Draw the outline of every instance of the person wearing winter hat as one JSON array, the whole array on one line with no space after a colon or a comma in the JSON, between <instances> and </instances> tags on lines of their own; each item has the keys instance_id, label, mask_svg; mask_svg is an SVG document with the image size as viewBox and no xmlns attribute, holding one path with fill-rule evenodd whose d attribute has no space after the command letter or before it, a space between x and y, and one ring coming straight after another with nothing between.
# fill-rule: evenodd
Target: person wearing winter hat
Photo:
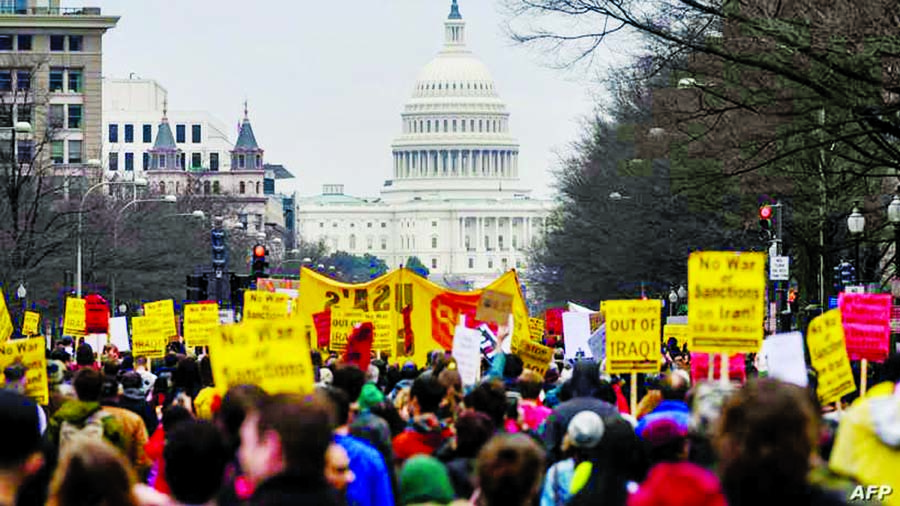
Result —
<instances>
[{"instance_id":1,"label":"person wearing winter hat","mask_svg":"<svg viewBox=\"0 0 900 506\"><path fill-rule=\"evenodd\" d=\"M400 496L402 505L435 504L447 505L454 500L454 491L445 467L440 461L433 457L424 455L418 455L407 460L400 471Z\"/></svg>"},{"instance_id":2,"label":"person wearing winter hat","mask_svg":"<svg viewBox=\"0 0 900 506\"><path fill-rule=\"evenodd\" d=\"M121 384L123 391L117 406L130 411L140 416L144 422L149 438L159 426L159 421L153 408L146 400L146 397L143 392L143 379L139 373L130 370L121 376Z\"/></svg>"},{"instance_id":3,"label":"person wearing winter hat","mask_svg":"<svg viewBox=\"0 0 900 506\"><path fill-rule=\"evenodd\" d=\"M641 437L647 447L647 451L651 466L662 462L680 462L688 459L688 451L687 428L668 418L660 418L652 421L644 426L644 430Z\"/></svg>"},{"instance_id":4,"label":"person wearing winter hat","mask_svg":"<svg viewBox=\"0 0 900 506\"><path fill-rule=\"evenodd\" d=\"M563 443L563 451L571 456L551 466L545 479L540 502L541 506L561 506L567 504L571 497L570 490L576 467L580 464L589 460L593 451L602 440L605 430L605 425L602 418L593 411L581 411L573 417L568 426Z\"/></svg>"},{"instance_id":5,"label":"person wearing winter hat","mask_svg":"<svg viewBox=\"0 0 900 506\"><path fill-rule=\"evenodd\" d=\"M649 473L646 480L640 486L636 492L630 495L627 501L627 506L726 506L727 502L718 479L713 473L699 466L689 463L663 463L654 467Z\"/></svg>"}]
</instances>

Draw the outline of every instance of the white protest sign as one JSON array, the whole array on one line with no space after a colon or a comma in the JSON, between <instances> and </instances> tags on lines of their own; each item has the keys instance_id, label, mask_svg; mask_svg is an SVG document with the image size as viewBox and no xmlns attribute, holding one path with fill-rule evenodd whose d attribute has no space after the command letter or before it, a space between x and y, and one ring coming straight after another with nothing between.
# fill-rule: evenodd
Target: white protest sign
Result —
<instances>
[{"instance_id":1,"label":"white protest sign","mask_svg":"<svg viewBox=\"0 0 900 506\"><path fill-rule=\"evenodd\" d=\"M468 328L461 324L456 327L454 337L452 349L452 356L456 361L458 370L464 385L476 385L480 377L481 363L481 353L480 346L482 338L482 333L477 330Z\"/></svg>"},{"instance_id":2,"label":"white protest sign","mask_svg":"<svg viewBox=\"0 0 900 506\"><path fill-rule=\"evenodd\" d=\"M582 312L564 312L562 316L565 351L565 357L567 360L581 358L593 358L589 342L591 334L590 329L590 314Z\"/></svg>"},{"instance_id":3,"label":"white protest sign","mask_svg":"<svg viewBox=\"0 0 900 506\"><path fill-rule=\"evenodd\" d=\"M767 368L769 377L800 386L805 388L808 384L807 368L804 354L803 335L799 332L791 332L772 336L764 340L761 352L764 356L764 362Z\"/></svg>"},{"instance_id":4,"label":"white protest sign","mask_svg":"<svg viewBox=\"0 0 900 506\"><path fill-rule=\"evenodd\" d=\"M127 324L127 317L118 317L110 318L109 322L110 342L118 348L120 352L123 351L131 351L130 343Z\"/></svg>"}]
</instances>

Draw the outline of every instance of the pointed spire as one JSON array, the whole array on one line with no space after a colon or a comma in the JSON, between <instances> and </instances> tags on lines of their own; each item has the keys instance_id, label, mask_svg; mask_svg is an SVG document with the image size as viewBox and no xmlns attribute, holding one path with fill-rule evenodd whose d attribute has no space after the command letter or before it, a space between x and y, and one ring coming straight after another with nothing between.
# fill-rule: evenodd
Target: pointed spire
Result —
<instances>
[{"instance_id":1,"label":"pointed spire","mask_svg":"<svg viewBox=\"0 0 900 506\"><path fill-rule=\"evenodd\" d=\"M463 19L460 13L458 4L457 0L452 0L451 9L448 19L455 20Z\"/></svg>"},{"instance_id":2,"label":"pointed spire","mask_svg":"<svg viewBox=\"0 0 900 506\"><path fill-rule=\"evenodd\" d=\"M163 115L159 125L157 135L154 143L153 150L173 150L178 149L168 121L167 114L167 99L164 99L163 110Z\"/></svg>"},{"instance_id":3,"label":"pointed spire","mask_svg":"<svg viewBox=\"0 0 900 506\"><path fill-rule=\"evenodd\" d=\"M235 145L235 150L250 151L261 150L255 138L249 118L247 101L245 99L244 106L244 117L241 123L237 141Z\"/></svg>"}]
</instances>

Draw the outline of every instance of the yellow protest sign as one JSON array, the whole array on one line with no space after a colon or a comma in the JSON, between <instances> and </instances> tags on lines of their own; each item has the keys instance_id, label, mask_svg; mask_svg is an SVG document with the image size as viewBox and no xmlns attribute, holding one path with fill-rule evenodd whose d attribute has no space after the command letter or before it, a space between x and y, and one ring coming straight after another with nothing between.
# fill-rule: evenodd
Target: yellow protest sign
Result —
<instances>
[{"instance_id":1,"label":"yellow protest sign","mask_svg":"<svg viewBox=\"0 0 900 506\"><path fill-rule=\"evenodd\" d=\"M663 326L663 334L664 342L667 343L669 338L676 338L679 349L688 342L689 328L687 324L675 324L671 323Z\"/></svg>"},{"instance_id":2,"label":"yellow protest sign","mask_svg":"<svg viewBox=\"0 0 900 506\"><path fill-rule=\"evenodd\" d=\"M14 331L13 323L8 310L5 297L1 289L0 292L0 341L6 341L11 337Z\"/></svg>"},{"instance_id":3,"label":"yellow protest sign","mask_svg":"<svg viewBox=\"0 0 900 506\"><path fill-rule=\"evenodd\" d=\"M840 309L833 309L813 319L808 328L807 335L807 340L812 366L817 372L817 391L820 401L825 404L837 401L843 396L854 392L856 388L846 347Z\"/></svg>"},{"instance_id":4,"label":"yellow protest sign","mask_svg":"<svg viewBox=\"0 0 900 506\"><path fill-rule=\"evenodd\" d=\"M529 332L532 340L542 344L544 336L545 328L545 321L541 318L529 318Z\"/></svg>"},{"instance_id":5,"label":"yellow protest sign","mask_svg":"<svg viewBox=\"0 0 900 506\"><path fill-rule=\"evenodd\" d=\"M84 336L86 333L86 301L83 299L70 297L66 299L63 334L70 336Z\"/></svg>"},{"instance_id":6,"label":"yellow protest sign","mask_svg":"<svg viewBox=\"0 0 900 506\"><path fill-rule=\"evenodd\" d=\"M477 309L475 317L479 321L496 323L502 325L506 325L512 309L513 294L510 294L487 289L482 292Z\"/></svg>"},{"instance_id":7,"label":"yellow protest sign","mask_svg":"<svg viewBox=\"0 0 900 506\"><path fill-rule=\"evenodd\" d=\"M26 369L26 388L25 395L33 399L41 405L47 405L49 401L48 383L46 373L47 366L46 361L45 341L43 337L33 337L33 338L13 340L0 344L0 370L15 364L22 364Z\"/></svg>"},{"instance_id":8,"label":"yellow protest sign","mask_svg":"<svg viewBox=\"0 0 900 506\"><path fill-rule=\"evenodd\" d=\"M328 347L330 327L328 323L328 311L351 309L383 314L390 326L391 345L388 353L396 360L410 359L421 365L425 363L428 352L440 349L451 350L454 336L461 315L465 315L467 325L477 322L476 313L483 291L460 292L452 291L435 284L407 269L398 269L367 283L357 284L342 283L305 268L301 272L301 287L296 315L311 341L321 348ZM528 313L515 271L509 271L488 286L488 290L512 295L513 336L529 336Z\"/></svg>"},{"instance_id":9,"label":"yellow protest sign","mask_svg":"<svg viewBox=\"0 0 900 506\"><path fill-rule=\"evenodd\" d=\"M168 339L158 324L158 320L145 316L140 317L134 317L131 319L132 331L132 352L135 357L158 358L164 357Z\"/></svg>"},{"instance_id":10,"label":"yellow protest sign","mask_svg":"<svg viewBox=\"0 0 900 506\"><path fill-rule=\"evenodd\" d=\"M766 254L756 252L694 252L689 256L688 267L689 292L688 297L688 320L691 351L711 353L754 353L760 350L764 333L766 282Z\"/></svg>"},{"instance_id":11,"label":"yellow protest sign","mask_svg":"<svg viewBox=\"0 0 900 506\"><path fill-rule=\"evenodd\" d=\"M526 340L519 340L514 354L521 358L523 363L524 368L534 371L542 376L546 374L553 356L554 350L551 348L540 343Z\"/></svg>"},{"instance_id":12,"label":"yellow protest sign","mask_svg":"<svg viewBox=\"0 0 900 506\"><path fill-rule=\"evenodd\" d=\"M167 339L177 338L178 334L174 308L174 301L170 299L158 301L144 304L144 316L153 319L159 332Z\"/></svg>"},{"instance_id":13,"label":"yellow protest sign","mask_svg":"<svg viewBox=\"0 0 900 506\"><path fill-rule=\"evenodd\" d=\"M255 291L247 290L244 295L244 304L242 321L264 321L281 320L288 316L290 297L288 294L260 291Z\"/></svg>"},{"instance_id":14,"label":"yellow protest sign","mask_svg":"<svg viewBox=\"0 0 900 506\"><path fill-rule=\"evenodd\" d=\"M329 349L342 354L346 348L348 339L355 326L368 321L373 324L373 338L372 351L383 352L389 353L393 345L391 330L390 314L385 312L364 311L353 309L334 308L331 314L331 341Z\"/></svg>"},{"instance_id":15,"label":"yellow protest sign","mask_svg":"<svg viewBox=\"0 0 900 506\"><path fill-rule=\"evenodd\" d=\"M186 304L184 307L184 336L186 347L188 348L208 346L210 337L218 330L220 325L218 304L214 303L200 303L196 304Z\"/></svg>"},{"instance_id":16,"label":"yellow protest sign","mask_svg":"<svg viewBox=\"0 0 900 506\"><path fill-rule=\"evenodd\" d=\"M284 320L275 321L253 321L221 327L214 335L210 342L210 356L216 386L224 390L236 385L247 384L258 385L269 393L310 393L314 388L314 376L309 347L303 331L294 320Z\"/></svg>"},{"instance_id":17,"label":"yellow protest sign","mask_svg":"<svg viewBox=\"0 0 900 506\"><path fill-rule=\"evenodd\" d=\"M662 305L661 300L618 300L605 302L606 334L606 371L610 374L643 373L658 373L661 356L660 324Z\"/></svg>"},{"instance_id":18,"label":"yellow protest sign","mask_svg":"<svg viewBox=\"0 0 900 506\"><path fill-rule=\"evenodd\" d=\"M32 311L26 311L24 315L24 319L22 329L22 334L25 336L32 336L39 334L38 326L39 328L40 314Z\"/></svg>"}]
</instances>

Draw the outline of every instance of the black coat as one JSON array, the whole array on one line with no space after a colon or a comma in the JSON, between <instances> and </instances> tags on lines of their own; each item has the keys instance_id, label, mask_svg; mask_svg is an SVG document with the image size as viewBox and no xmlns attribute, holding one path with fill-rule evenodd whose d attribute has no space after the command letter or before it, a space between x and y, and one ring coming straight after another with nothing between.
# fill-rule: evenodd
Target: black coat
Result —
<instances>
[{"instance_id":1,"label":"black coat","mask_svg":"<svg viewBox=\"0 0 900 506\"><path fill-rule=\"evenodd\" d=\"M269 479L262 483L257 489L249 501L249 506L292 506L296 505L311 506L340 506L341 502L336 494L322 478L320 482L312 481L307 477L300 477L287 474L282 474Z\"/></svg>"}]
</instances>

